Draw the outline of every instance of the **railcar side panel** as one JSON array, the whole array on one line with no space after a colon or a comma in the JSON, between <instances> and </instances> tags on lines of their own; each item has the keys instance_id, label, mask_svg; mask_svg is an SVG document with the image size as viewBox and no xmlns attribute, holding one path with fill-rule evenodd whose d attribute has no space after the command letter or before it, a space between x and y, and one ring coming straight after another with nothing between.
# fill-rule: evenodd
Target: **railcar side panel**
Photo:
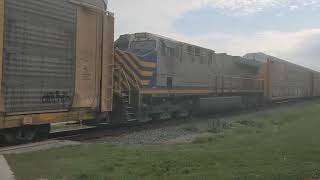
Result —
<instances>
[{"instance_id":1,"label":"railcar side panel","mask_svg":"<svg viewBox=\"0 0 320 180\"><path fill-rule=\"evenodd\" d=\"M89 4L91 6L95 6L95 7L100 9L102 10L106 9L104 0L75 0L82 3Z\"/></svg>"},{"instance_id":2,"label":"railcar side panel","mask_svg":"<svg viewBox=\"0 0 320 180\"><path fill-rule=\"evenodd\" d=\"M47 0L0 0L0 24L4 25L0 27L0 43L0 55L3 50L3 61L0 65L0 74L2 81L0 85L1 92L0 99L0 109L1 113L0 122L0 128L14 128L26 125L39 125L59 122L92 120L100 112L101 90L102 53L103 17L106 13L103 0L82 1L76 0L57 0L53 1ZM113 44L113 31L109 29L106 43ZM112 52L107 52L109 57L108 61L113 61ZM111 14L109 18L114 19ZM112 109L110 104L108 110ZM113 25L109 27L113 30Z\"/></svg>"},{"instance_id":3,"label":"railcar side panel","mask_svg":"<svg viewBox=\"0 0 320 180\"><path fill-rule=\"evenodd\" d=\"M77 121L81 120L84 121L91 120L95 117L92 113L84 111L68 111L70 112L49 113L32 114L26 115L19 115L3 117L3 127L6 128L15 128L20 126L29 125L35 125L48 124L49 122L56 123L62 122Z\"/></svg>"},{"instance_id":4,"label":"railcar side panel","mask_svg":"<svg viewBox=\"0 0 320 180\"><path fill-rule=\"evenodd\" d=\"M0 0L0 80L2 80L3 68L3 58L4 40L4 24L5 16L4 18L5 12L5 0ZM4 102L4 97L2 91L3 93L3 85L4 84L0 83L0 112L4 112L5 111ZM3 127L3 119L0 119L0 128Z\"/></svg>"},{"instance_id":5,"label":"railcar side panel","mask_svg":"<svg viewBox=\"0 0 320 180\"><path fill-rule=\"evenodd\" d=\"M313 96L320 96L320 73L318 72L313 72L313 85L314 89L313 92Z\"/></svg>"},{"instance_id":6,"label":"railcar side panel","mask_svg":"<svg viewBox=\"0 0 320 180\"><path fill-rule=\"evenodd\" d=\"M312 96L312 80L311 71L303 67L281 60L275 59L270 59L270 81L271 91L270 95L272 100L277 100L308 97Z\"/></svg>"},{"instance_id":7,"label":"railcar side panel","mask_svg":"<svg viewBox=\"0 0 320 180\"><path fill-rule=\"evenodd\" d=\"M103 18L103 44L102 69L102 73L101 96L101 112L108 112L112 111L113 97L113 89L114 59L114 19L112 15L104 15Z\"/></svg>"},{"instance_id":8,"label":"railcar side panel","mask_svg":"<svg viewBox=\"0 0 320 180\"><path fill-rule=\"evenodd\" d=\"M258 74L258 78L260 79L264 79L263 84L262 83L264 93L264 97L269 97L269 63L264 63L260 68Z\"/></svg>"},{"instance_id":9,"label":"railcar side panel","mask_svg":"<svg viewBox=\"0 0 320 180\"><path fill-rule=\"evenodd\" d=\"M245 59L241 57L237 57L224 54L217 54L212 50L180 42L150 34L148 38L158 41L157 52L158 59L157 62L157 71L156 86L153 88L169 88L188 89L192 90L197 89L205 89L211 91L224 90L231 91L260 90L257 88L261 88L260 82L253 82L254 79L257 79L258 70L262 63Z\"/></svg>"},{"instance_id":10,"label":"railcar side panel","mask_svg":"<svg viewBox=\"0 0 320 180\"><path fill-rule=\"evenodd\" d=\"M208 88L208 78L203 78L203 74L209 74L210 69L209 66L209 61L207 57L207 50L203 48L196 47L175 41L163 38L159 38L158 57L158 61L157 82L155 86L165 88L168 86L168 80L172 80L172 87L189 88ZM157 39L155 36L152 38ZM212 51L213 55L215 53Z\"/></svg>"},{"instance_id":11,"label":"railcar side panel","mask_svg":"<svg viewBox=\"0 0 320 180\"><path fill-rule=\"evenodd\" d=\"M99 96L100 80L99 74L101 73L101 55L100 44L99 40L102 39L101 32L102 34L102 25L101 27L102 18L100 14L88 8L79 6L77 9L77 29L76 62L76 69L75 90L75 94L73 104L73 108L90 108L94 109L98 107L98 104L100 100Z\"/></svg>"},{"instance_id":12,"label":"railcar side panel","mask_svg":"<svg viewBox=\"0 0 320 180\"><path fill-rule=\"evenodd\" d=\"M65 0L50 1L44 0L28 0L24 1L18 0L5 0L5 33L4 42L5 46L3 66L3 92L5 99L5 112L10 113L32 112L39 111L65 110L71 107L74 90L75 39L76 9L69 1Z\"/></svg>"}]
</instances>

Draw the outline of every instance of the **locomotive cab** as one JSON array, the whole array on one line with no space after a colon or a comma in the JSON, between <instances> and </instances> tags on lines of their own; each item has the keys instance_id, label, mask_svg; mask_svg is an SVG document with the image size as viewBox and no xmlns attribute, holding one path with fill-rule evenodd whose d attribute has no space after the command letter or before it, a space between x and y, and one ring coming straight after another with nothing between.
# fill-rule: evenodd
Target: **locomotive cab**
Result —
<instances>
[{"instance_id":1,"label":"locomotive cab","mask_svg":"<svg viewBox=\"0 0 320 180\"><path fill-rule=\"evenodd\" d=\"M154 51L156 51L157 47L157 42L154 38L148 37L149 36L145 33L138 33L134 35L136 36L127 35L129 34L123 35L121 35L117 41L116 39L115 46L115 47L123 51L126 51L131 52L138 55L143 56Z\"/></svg>"}]
</instances>

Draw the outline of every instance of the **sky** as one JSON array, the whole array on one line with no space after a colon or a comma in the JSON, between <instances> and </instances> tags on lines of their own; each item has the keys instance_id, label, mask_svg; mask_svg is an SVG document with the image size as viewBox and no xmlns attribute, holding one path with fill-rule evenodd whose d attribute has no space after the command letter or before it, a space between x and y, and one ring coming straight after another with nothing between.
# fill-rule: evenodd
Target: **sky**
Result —
<instances>
[{"instance_id":1,"label":"sky","mask_svg":"<svg viewBox=\"0 0 320 180\"><path fill-rule=\"evenodd\" d=\"M218 53L226 53L237 56L242 56L248 53L257 52L261 52L281 58L294 63L299 64L320 71L320 0L109 0L108 10L115 13L115 33L116 38L121 34L141 32L148 32L157 34L185 42L208 48L214 50Z\"/></svg>"}]
</instances>

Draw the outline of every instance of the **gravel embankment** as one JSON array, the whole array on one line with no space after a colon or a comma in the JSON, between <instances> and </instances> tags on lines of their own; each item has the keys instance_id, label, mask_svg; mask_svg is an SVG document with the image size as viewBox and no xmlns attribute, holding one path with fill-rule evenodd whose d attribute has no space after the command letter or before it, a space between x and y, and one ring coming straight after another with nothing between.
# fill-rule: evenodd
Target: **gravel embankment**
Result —
<instances>
[{"instance_id":1,"label":"gravel embankment","mask_svg":"<svg viewBox=\"0 0 320 180\"><path fill-rule=\"evenodd\" d=\"M181 138L183 138L180 140L184 141L186 140L182 137L187 137L195 133L193 133L189 131L184 127L186 126L178 126L168 127L164 127L157 129L147 130L143 130L138 132L134 132L124 135L117 137L108 137L104 139L100 139L99 142L114 144L120 145L125 144L159 144L169 142L176 139Z\"/></svg>"},{"instance_id":2,"label":"gravel embankment","mask_svg":"<svg viewBox=\"0 0 320 180\"><path fill-rule=\"evenodd\" d=\"M134 132L130 132L120 136L116 137L105 137L98 140L95 142L112 144L116 145L135 144L149 144L186 143L190 143L197 137L201 134L206 133L214 127L216 126L217 120L221 122L229 122L229 123L241 120L253 120L257 118L262 117L269 114L278 114L284 112L293 107L303 107L306 105L311 104L320 103L320 100L315 100L280 106L276 106L271 108L263 109L257 112L249 112L229 113L228 115L216 116L204 118L198 118L181 122L174 123L165 125L158 128L147 129Z\"/></svg>"}]
</instances>

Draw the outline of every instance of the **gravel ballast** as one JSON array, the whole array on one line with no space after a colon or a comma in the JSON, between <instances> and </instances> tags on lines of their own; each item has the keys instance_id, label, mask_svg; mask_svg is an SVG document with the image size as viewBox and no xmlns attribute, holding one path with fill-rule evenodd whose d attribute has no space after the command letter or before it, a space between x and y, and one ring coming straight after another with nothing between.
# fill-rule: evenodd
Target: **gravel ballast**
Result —
<instances>
[{"instance_id":1,"label":"gravel ballast","mask_svg":"<svg viewBox=\"0 0 320 180\"><path fill-rule=\"evenodd\" d=\"M108 137L104 139L98 140L101 142L113 144L117 145L128 144L158 144L165 143L172 140L183 137L188 136L193 133L190 132L184 128L186 126L178 126L168 127L164 127L157 129L143 130L138 132L134 132L124 135L117 137Z\"/></svg>"},{"instance_id":2,"label":"gravel ballast","mask_svg":"<svg viewBox=\"0 0 320 180\"><path fill-rule=\"evenodd\" d=\"M208 117L191 119L187 120L171 120L174 122L159 122L160 126L158 124L154 129L153 125L144 129L137 131L129 132L119 136L103 137L94 142L111 144L116 145L123 145L146 144L161 144L184 143L190 143L194 141L197 137L207 133L216 133L214 128L218 124L221 126L227 125L226 129L227 128L232 128L233 124L236 124L243 121L250 119L255 119L264 116L268 114L276 114L287 111L290 107L303 107L308 104L320 103L320 100L310 101L287 105L274 107L255 112L242 112L230 113L227 115L220 115Z\"/></svg>"}]
</instances>

